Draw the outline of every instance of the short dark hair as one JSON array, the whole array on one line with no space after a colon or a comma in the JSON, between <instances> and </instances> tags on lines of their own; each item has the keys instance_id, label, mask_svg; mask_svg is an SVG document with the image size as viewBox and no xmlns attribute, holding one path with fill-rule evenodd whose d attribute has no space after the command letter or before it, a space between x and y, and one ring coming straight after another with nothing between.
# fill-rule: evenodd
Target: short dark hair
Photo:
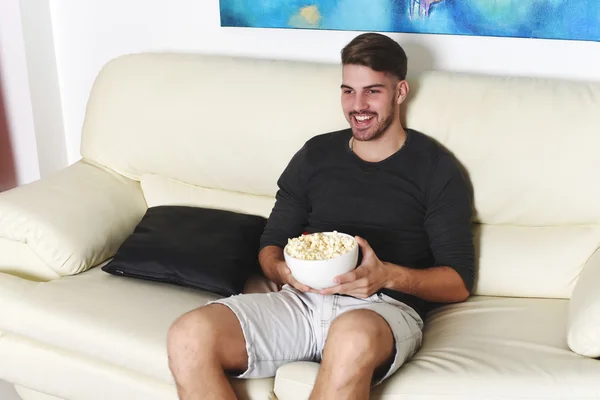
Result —
<instances>
[{"instance_id":1,"label":"short dark hair","mask_svg":"<svg viewBox=\"0 0 600 400\"><path fill-rule=\"evenodd\" d=\"M342 65L354 64L366 66L376 71L391 73L401 80L405 80L407 72L407 58L406 54L400 45L392 39L387 36L376 33L365 33L356 37L341 50Z\"/></svg>"}]
</instances>

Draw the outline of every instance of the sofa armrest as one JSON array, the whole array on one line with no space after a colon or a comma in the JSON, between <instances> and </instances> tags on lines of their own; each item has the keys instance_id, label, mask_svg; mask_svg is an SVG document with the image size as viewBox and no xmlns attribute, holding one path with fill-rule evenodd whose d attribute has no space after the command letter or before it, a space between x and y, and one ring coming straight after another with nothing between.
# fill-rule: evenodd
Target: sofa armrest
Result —
<instances>
[{"instance_id":1,"label":"sofa armrest","mask_svg":"<svg viewBox=\"0 0 600 400\"><path fill-rule=\"evenodd\" d=\"M79 161L54 175L0 194L0 239L27 246L36 257L58 277L80 273L103 262L114 255L120 245L133 231L136 225L142 218L147 208L139 183L126 178L111 171L83 161ZM0 266L7 270L5 257L15 263L15 255L0 255ZM11 265L8 272L14 274L20 266ZM47 277L49 271L40 271L40 276ZM30 269L26 275L32 276Z\"/></svg>"},{"instance_id":2,"label":"sofa armrest","mask_svg":"<svg viewBox=\"0 0 600 400\"><path fill-rule=\"evenodd\" d=\"M595 252L584 267L575 286L570 300L568 320L568 333L567 337L568 345L572 351L578 354L594 358L600 357L600 247Z\"/></svg>"}]
</instances>

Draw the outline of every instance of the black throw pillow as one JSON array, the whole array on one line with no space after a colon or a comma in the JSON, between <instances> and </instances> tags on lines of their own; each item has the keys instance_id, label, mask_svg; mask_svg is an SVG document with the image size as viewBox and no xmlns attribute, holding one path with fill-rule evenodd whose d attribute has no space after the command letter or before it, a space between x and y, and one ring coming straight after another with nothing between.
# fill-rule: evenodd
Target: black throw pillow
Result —
<instances>
[{"instance_id":1,"label":"black throw pillow","mask_svg":"<svg viewBox=\"0 0 600 400\"><path fill-rule=\"evenodd\" d=\"M258 261L259 242L267 220L262 217L221 210L182 206L156 206L148 209L141 222L137 225L133 234L129 236L118 250L114 257L102 270L111 274L171 283L205 290L222 295L227 296L241 293L246 280L252 274L261 270Z\"/></svg>"}]
</instances>

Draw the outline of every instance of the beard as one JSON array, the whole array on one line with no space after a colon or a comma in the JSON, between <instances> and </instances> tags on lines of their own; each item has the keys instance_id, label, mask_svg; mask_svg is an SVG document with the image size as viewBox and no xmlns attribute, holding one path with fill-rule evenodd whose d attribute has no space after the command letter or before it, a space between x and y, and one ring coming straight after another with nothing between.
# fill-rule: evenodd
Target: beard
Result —
<instances>
[{"instance_id":1,"label":"beard","mask_svg":"<svg viewBox=\"0 0 600 400\"><path fill-rule=\"evenodd\" d=\"M369 141L374 140L382 136L393 122L396 115L396 111L395 102L396 101L392 100L387 117L382 120L379 120L379 116L375 113L374 117L377 118L377 122L375 125L364 130L358 130L352 125L352 131L354 139L358 141ZM349 114L350 118L359 113L353 112Z\"/></svg>"}]
</instances>

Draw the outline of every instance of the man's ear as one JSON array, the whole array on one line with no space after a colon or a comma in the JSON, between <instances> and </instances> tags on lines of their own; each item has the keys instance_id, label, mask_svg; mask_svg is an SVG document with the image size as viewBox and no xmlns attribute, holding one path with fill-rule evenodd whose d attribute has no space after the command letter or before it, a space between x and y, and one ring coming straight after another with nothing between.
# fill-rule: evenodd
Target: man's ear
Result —
<instances>
[{"instance_id":1,"label":"man's ear","mask_svg":"<svg viewBox=\"0 0 600 400\"><path fill-rule=\"evenodd\" d=\"M409 92L409 86L407 81L406 80L402 80L397 83L396 88L396 100L398 105L399 105L403 103L407 97Z\"/></svg>"}]
</instances>

